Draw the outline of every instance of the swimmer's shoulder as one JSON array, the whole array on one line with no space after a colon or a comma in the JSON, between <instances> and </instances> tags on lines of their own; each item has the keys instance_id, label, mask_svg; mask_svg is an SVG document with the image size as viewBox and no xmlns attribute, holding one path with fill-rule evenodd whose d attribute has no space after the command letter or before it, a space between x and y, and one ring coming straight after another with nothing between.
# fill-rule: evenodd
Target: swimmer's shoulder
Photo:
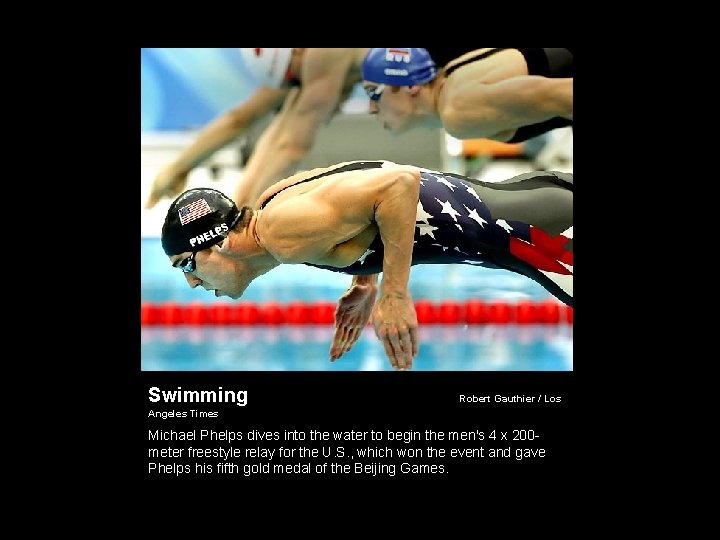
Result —
<instances>
[{"instance_id":1,"label":"swimmer's shoulder","mask_svg":"<svg viewBox=\"0 0 720 540\"><path fill-rule=\"evenodd\" d=\"M341 175L365 175L382 174L389 170L400 170L421 171L423 169L414 165L397 163L389 160L379 159L373 160L357 160L338 163L330 167L315 169L308 171L302 175L296 175L296 182L315 176L333 176L334 174Z\"/></svg>"},{"instance_id":2,"label":"swimmer's shoulder","mask_svg":"<svg viewBox=\"0 0 720 540\"><path fill-rule=\"evenodd\" d=\"M388 160L355 160L351 161L341 162L328 167L321 167L303 171L281 180L271 186L261 195L256 204L256 209L261 207L265 201L287 188L306 181L311 181L316 177L331 180L347 177L383 175L389 171L400 171L419 172L425 169L413 165L396 163Z\"/></svg>"}]
</instances>

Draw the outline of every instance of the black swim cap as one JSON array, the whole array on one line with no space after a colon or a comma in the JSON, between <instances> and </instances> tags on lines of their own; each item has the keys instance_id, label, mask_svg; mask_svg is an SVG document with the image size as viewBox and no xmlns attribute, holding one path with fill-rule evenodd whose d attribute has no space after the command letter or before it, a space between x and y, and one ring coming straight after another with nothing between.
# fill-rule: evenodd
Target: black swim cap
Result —
<instances>
[{"instance_id":1,"label":"black swim cap","mask_svg":"<svg viewBox=\"0 0 720 540\"><path fill-rule=\"evenodd\" d=\"M196 252L210 247L220 242L234 225L240 214L239 210L231 199L219 191L207 188L199 188L186 191L177 197L169 208L162 230L161 240L163 249L168 256L175 255L185 252Z\"/></svg>"}]
</instances>

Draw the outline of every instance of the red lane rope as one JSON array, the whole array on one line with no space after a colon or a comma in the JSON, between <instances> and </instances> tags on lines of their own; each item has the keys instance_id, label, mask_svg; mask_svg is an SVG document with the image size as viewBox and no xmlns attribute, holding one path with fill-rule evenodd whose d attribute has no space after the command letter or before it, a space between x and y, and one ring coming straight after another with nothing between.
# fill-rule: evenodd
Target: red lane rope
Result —
<instances>
[{"instance_id":1,"label":"red lane rope","mask_svg":"<svg viewBox=\"0 0 720 540\"><path fill-rule=\"evenodd\" d=\"M156 303L141 302L141 324L145 326L172 325L264 325L333 324L336 304L331 302L292 302L285 304L273 302L260 303L244 302L231 303L221 302L209 304L195 302L184 304L173 302ZM553 300L508 302L471 299L464 302L450 301L434 302L419 300L414 302L419 324L573 324L573 308Z\"/></svg>"}]
</instances>

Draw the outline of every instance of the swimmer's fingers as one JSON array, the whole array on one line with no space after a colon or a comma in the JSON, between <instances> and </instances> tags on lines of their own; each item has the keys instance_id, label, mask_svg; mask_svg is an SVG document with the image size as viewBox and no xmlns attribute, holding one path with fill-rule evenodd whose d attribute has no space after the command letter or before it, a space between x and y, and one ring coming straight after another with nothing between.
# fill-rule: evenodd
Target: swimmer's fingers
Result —
<instances>
[{"instance_id":1,"label":"swimmer's fingers","mask_svg":"<svg viewBox=\"0 0 720 540\"><path fill-rule=\"evenodd\" d=\"M412 369L413 357L417 352L417 335L412 333L407 329L399 331L395 328L386 328L377 333L393 368L403 370Z\"/></svg>"},{"instance_id":2,"label":"swimmer's fingers","mask_svg":"<svg viewBox=\"0 0 720 540\"><path fill-rule=\"evenodd\" d=\"M357 326L341 326L336 328L330 350L330 358L332 362L338 359L344 354L349 351L359 338L362 332L363 327Z\"/></svg>"},{"instance_id":3,"label":"swimmer's fingers","mask_svg":"<svg viewBox=\"0 0 720 540\"><path fill-rule=\"evenodd\" d=\"M350 350L359 338L370 317L374 303L374 296L370 287L353 286L345 292L338 302L334 315L335 331L330 350L330 358L333 362Z\"/></svg>"},{"instance_id":4,"label":"swimmer's fingers","mask_svg":"<svg viewBox=\"0 0 720 540\"><path fill-rule=\"evenodd\" d=\"M183 192L187 184L189 171L179 173L175 173L168 167L160 171L153 181L150 192L144 208L149 209L153 208L162 198L166 197L173 198Z\"/></svg>"},{"instance_id":5,"label":"swimmer's fingers","mask_svg":"<svg viewBox=\"0 0 720 540\"><path fill-rule=\"evenodd\" d=\"M330 360L334 361L341 357L344 351L346 340L347 342L347 331L346 327L340 326L336 326L330 348Z\"/></svg>"},{"instance_id":6,"label":"swimmer's fingers","mask_svg":"<svg viewBox=\"0 0 720 540\"><path fill-rule=\"evenodd\" d=\"M411 297L406 291L382 295L373 309L372 320L376 335L381 341L392 366L396 369L411 369L414 357L418 352L417 317Z\"/></svg>"},{"instance_id":7,"label":"swimmer's fingers","mask_svg":"<svg viewBox=\"0 0 720 540\"><path fill-rule=\"evenodd\" d=\"M146 209L152 209L159 201L159 197L158 197L154 195L150 195L147 200L144 207Z\"/></svg>"},{"instance_id":8,"label":"swimmer's fingers","mask_svg":"<svg viewBox=\"0 0 720 540\"><path fill-rule=\"evenodd\" d=\"M411 345L411 354L413 358L418 355L419 349L419 342L418 331L416 327L410 327L408 330L409 337Z\"/></svg>"},{"instance_id":9,"label":"swimmer's fingers","mask_svg":"<svg viewBox=\"0 0 720 540\"><path fill-rule=\"evenodd\" d=\"M341 355L349 351L354 345L358 340L363 330L363 326L354 326L349 328L347 332L347 338L344 345L344 349Z\"/></svg>"}]
</instances>

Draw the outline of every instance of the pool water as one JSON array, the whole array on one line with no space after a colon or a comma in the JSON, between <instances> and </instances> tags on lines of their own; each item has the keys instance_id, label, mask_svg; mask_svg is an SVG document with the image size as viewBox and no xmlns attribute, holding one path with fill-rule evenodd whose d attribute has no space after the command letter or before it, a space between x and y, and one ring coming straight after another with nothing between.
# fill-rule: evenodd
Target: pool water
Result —
<instances>
[{"instance_id":1,"label":"pool water","mask_svg":"<svg viewBox=\"0 0 720 540\"><path fill-rule=\"evenodd\" d=\"M336 362L329 362L329 349L334 329L329 325L233 327L184 326L143 328L141 332L141 369L149 371L374 371L391 370L390 364L370 325L352 349ZM573 344L572 325L421 325L419 331L420 349L413 366L415 370L453 371L565 371L573 369Z\"/></svg>"},{"instance_id":2,"label":"pool water","mask_svg":"<svg viewBox=\"0 0 720 540\"><path fill-rule=\"evenodd\" d=\"M383 348L369 325L351 351L334 363L329 361L329 349L334 330L332 325L224 326L144 326L141 330L141 370L147 371L392 371ZM421 324L419 330L420 349L413 366L413 371L571 371L573 367L573 328L570 323L555 324L491 324L465 325ZM414 300L437 302L447 300L464 301L471 298L516 302L522 300L541 301L552 297L540 285L522 276L505 271L462 265L428 265L412 267L409 288ZM337 301L350 283L350 276L301 265L284 265L255 280L243 296L243 302ZM157 238L141 238L141 302L212 303L229 299L217 298L205 290L190 288L181 272L171 268Z\"/></svg>"}]
</instances>

